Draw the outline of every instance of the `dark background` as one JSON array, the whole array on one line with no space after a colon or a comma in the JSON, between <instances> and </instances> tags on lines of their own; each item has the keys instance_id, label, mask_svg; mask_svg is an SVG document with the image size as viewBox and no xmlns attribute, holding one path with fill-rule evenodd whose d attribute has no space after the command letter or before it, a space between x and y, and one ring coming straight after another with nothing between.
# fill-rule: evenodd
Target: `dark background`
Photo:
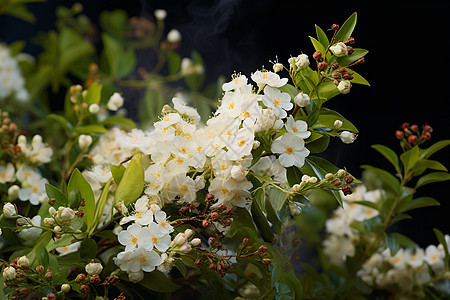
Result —
<instances>
[{"instance_id":1,"label":"dark background","mask_svg":"<svg viewBox=\"0 0 450 300\"><path fill-rule=\"evenodd\" d=\"M404 122L416 123L420 126L426 122L434 128L432 142L450 138L448 86L448 19L446 11L439 2L349 1L275 1L259 0L162 1L115 0L111 1L80 1L85 8L84 12L95 23L101 10L124 9L132 16L145 16L153 19L153 9L162 8L167 9L166 31L176 27L182 34L182 53L187 57L192 49L199 51L205 61L207 78L211 82L220 75L230 76L235 70L248 76L263 65L270 69L269 61L278 56L279 61L286 64L289 57L304 53L311 57L314 51L307 35L315 36L314 23L325 29L334 23L341 24L354 12L358 12L358 22L353 36L356 40L354 47L364 48L370 51L366 58L366 63L354 68L371 83L371 87L354 86L350 94L337 97L325 105L340 112L357 126L360 132L358 139L352 145L345 145L338 140L333 142L325 154L327 158L338 166L345 167L355 175L360 175L359 165L368 164L389 169L390 165L369 146L378 143L387 145L396 151L401 151L393 132ZM447 220L450 205L447 187L449 183L443 182L423 188L417 194L435 197L442 203L440 207L424 208L412 213L414 219L401 222L401 230L418 241L421 246L437 242L431 230L436 227L450 234L450 224ZM57 5L71 5L76 1L63 1L51 0L44 3L37 3L29 6L37 16L38 22L32 25L6 17L0 18L0 39L9 42L19 39L28 40L38 32L52 29L54 22L54 10ZM445 149L432 157L450 168L450 149ZM35 54L39 49L30 43L25 50Z\"/></svg>"}]
</instances>

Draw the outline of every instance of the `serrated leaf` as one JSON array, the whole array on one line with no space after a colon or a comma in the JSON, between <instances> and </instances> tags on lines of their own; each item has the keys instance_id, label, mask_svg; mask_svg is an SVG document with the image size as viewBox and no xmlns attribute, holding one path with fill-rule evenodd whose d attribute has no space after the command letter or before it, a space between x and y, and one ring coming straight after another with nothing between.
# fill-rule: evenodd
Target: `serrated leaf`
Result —
<instances>
[{"instance_id":1,"label":"serrated leaf","mask_svg":"<svg viewBox=\"0 0 450 300\"><path fill-rule=\"evenodd\" d=\"M399 209L399 212L404 212L415 209L423 207L434 206L439 206L440 204L438 201L433 198L429 197L420 197L415 199L414 199L409 202L405 205Z\"/></svg>"},{"instance_id":2,"label":"serrated leaf","mask_svg":"<svg viewBox=\"0 0 450 300\"><path fill-rule=\"evenodd\" d=\"M430 183L439 182L450 180L450 174L445 172L434 172L425 175L418 179L417 183L415 187L416 189L422 186Z\"/></svg>"}]
</instances>

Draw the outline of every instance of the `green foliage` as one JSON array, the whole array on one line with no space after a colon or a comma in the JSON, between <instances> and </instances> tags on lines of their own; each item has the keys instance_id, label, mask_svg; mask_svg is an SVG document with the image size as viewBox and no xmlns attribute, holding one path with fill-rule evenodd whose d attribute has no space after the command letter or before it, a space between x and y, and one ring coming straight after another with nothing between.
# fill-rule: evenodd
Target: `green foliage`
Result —
<instances>
[{"instance_id":1,"label":"green foliage","mask_svg":"<svg viewBox=\"0 0 450 300\"><path fill-rule=\"evenodd\" d=\"M114 204L122 202L127 206L131 204L137 200L142 193L144 186L144 170L142 164L142 153L136 153L131 159L129 164L126 168L116 190Z\"/></svg>"},{"instance_id":2,"label":"green foliage","mask_svg":"<svg viewBox=\"0 0 450 300\"><path fill-rule=\"evenodd\" d=\"M78 169L75 169L70 178L68 184L68 194L70 195L72 191L79 192L81 196L85 202L85 206L81 209L84 213L84 220L88 228L91 229L94 223L95 209L95 203L94 194L91 187Z\"/></svg>"}]
</instances>

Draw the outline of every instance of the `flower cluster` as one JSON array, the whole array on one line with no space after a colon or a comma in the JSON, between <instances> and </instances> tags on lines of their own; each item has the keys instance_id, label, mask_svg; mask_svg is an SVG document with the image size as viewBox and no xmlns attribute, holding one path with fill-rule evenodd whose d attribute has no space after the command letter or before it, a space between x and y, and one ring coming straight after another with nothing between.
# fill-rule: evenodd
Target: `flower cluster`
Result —
<instances>
[{"instance_id":1,"label":"flower cluster","mask_svg":"<svg viewBox=\"0 0 450 300\"><path fill-rule=\"evenodd\" d=\"M18 64L18 57L12 56L9 48L5 44L0 43L0 100L3 100L9 97L11 97L22 102L29 100L29 94L25 86L25 81L22 75L21 70Z\"/></svg>"}]
</instances>

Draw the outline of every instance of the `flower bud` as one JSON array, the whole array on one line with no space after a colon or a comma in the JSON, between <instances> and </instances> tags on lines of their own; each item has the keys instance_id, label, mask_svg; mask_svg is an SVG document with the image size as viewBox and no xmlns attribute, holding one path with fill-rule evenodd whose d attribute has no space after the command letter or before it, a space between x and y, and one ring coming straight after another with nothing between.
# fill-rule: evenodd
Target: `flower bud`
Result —
<instances>
[{"instance_id":1,"label":"flower bud","mask_svg":"<svg viewBox=\"0 0 450 300\"><path fill-rule=\"evenodd\" d=\"M165 19L167 15L167 11L163 9L156 9L154 12L155 18L159 21L161 21Z\"/></svg>"},{"instance_id":2,"label":"flower bud","mask_svg":"<svg viewBox=\"0 0 450 300\"><path fill-rule=\"evenodd\" d=\"M314 51L313 58L313 59L317 60L321 58L322 54L320 51L316 51L315 53Z\"/></svg>"},{"instance_id":3,"label":"flower bud","mask_svg":"<svg viewBox=\"0 0 450 300\"><path fill-rule=\"evenodd\" d=\"M14 200L18 198L18 193L20 189L21 188L17 185L12 185L12 186L8 188L8 200L14 201Z\"/></svg>"},{"instance_id":4,"label":"flower bud","mask_svg":"<svg viewBox=\"0 0 450 300\"><path fill-rule=\"evenodd\" d=\"M8 202L4 204L3 209L3 213L6 218L14 218L18 216L16 207L15 206L15 205L9 202Z\"/></svg>"},{"instance_id":5,"label":"flower bud","mask_svg":"<svg viewBox=\"0 0 450 300\"><path fill-rule=\"evenodd\" d=\"M123 106L124 100L122 96L117 92L115 92L110 98L107 103L107 108L112 111L116 111L121 107Z\"/></svg>"},{"instance_id":6,"label":"flower bud","mask_svg":"<svg viewBox=\"0 0 450 300\"><path fill-rule=\"evenodd\" d=\"M48 269L44 276L45 278L46 279L50 281L54 280L53 279L53 273L49 270Z\"/></svg>"},{"instance_id":7,"label":"flower bud","mask_svg":"<svg viewBox=\"0 0 450 300\"><path fill-rule=\"evenodd\" d=\"M17 264L23 268L28 268L30 266L30 262L28 258L25 256L21 256L18 260Z\"/></svg>"},{"instance_id":8,"label":"flower bud","mask_svg":"<svg viewBox=\"0 0 450 300\"><path fill-rule=\"evenodd\" d=\"M195 238L189 243L193 246L197 246L201 244L201 239L199 238Z\"/></svg>"},{"instance_id":9,"label":"flower bud","mask_svg":"<svg viewBox=\"0 0 450 300\"><path fill-rule=\"evenodd\" d=\"M212 214L211 212L211 218L212 220L216 220L219 219L220 216L219 215L217 212L213 212Z\"/></svg>"},{"instance_id":10,"label":"flower bud","mask_svg":"<svg viewBox=\"0 0 450 300\"><path fill-rule=\"evenodd\" d=\"M231 177L236 180L239 181L241 181L245 179L246 178L246 174L247 172L240 166L233 166L231 169Z\"/></svg>"},{"instance_id":11,"label":"flower bud","mask_svg":"<svg viewBox=\"0 0 450 300\"><path fill-rule=\"evenodd\" d=\"M61 215L61 220L62 222L66 222L70 221L74 218L75 214L73 210L70 208L66 207L62 210Z\"/></svg>"},{"instance_id":12,"label":"flower bud","mask_svg":"<svg viewBox=\"0 0 450 300\"><path fill-rule=\"evenodd\" d=\"M341 169L339 169L337 173L337 176L341 178L343 178L345 176L346 172L345 170Z\"/></svg>"},{"instance_id":13,"label":"flower bud","mask_svg":"<svg viewBox=\"0 0 450 300\"><path fill-rule=\"evenodd\" d=\"M328 173L325 175L325 179L330 180L334 178L334 175L332 173Z\"/></svg>"},{"instance_id":14,"label":"flower bud","mask_svg":"<svg viewBox=\"0 0 450 300\"><path fill-rule=\"evenodd\" d=\"M96 114L100 112L100 106L98 104L94 103L95 104L91 104L89 107L89 109L88 109L91 114Z\"/></svg>"},{"instance_id":15,"label":"flower bud","mask_svg":"<svg viewBox=\"0 0 450 300\"><path fill-rule=\"evenodd\" d=\"M54 217L57 213L56 209L54 207L50 207L49 210L49 212L50 216Z\"/></svg>"},{"instance_id":16,"label":"flower bud","mask_svg":"<svg viewBox=\"0 0 450 300\"><path fill-rule=\"evenodd\" d=\"M400 140L404 135L404 132L399 130L398 129L395 133L396 138Z\"/></svg>"},{"instance_id":17,"label":"flower bud","mask_svg":"<svg viewBox=\"0 0 450 300\"><path fill-rule=\"evenodd\" d=\"M295 66L300 70L307 68L309 65L310 64L308 56L306 54L302 54L298 56L295 59Z\"/></svg>"},{"instance_id":18,"label":"flower bud","mask_svg":"<svg viewBox=\"0 0 450 300\"><path fill-rule=\"evenodd\" d=\"M200 267L202 264L202 260L198 259L194 262L194 264L196 267Z\"/></svg>"},{"instance_id":19,"label":"flower bud","mask_svg":"<svg viewBox=\"0 0 450 300\"><path fill-rule=\"evenodd\" d=\"M37 271L35 272L42 273L46 270L45 269L42 265L37 265L39 266L36 266L35 270Z\"/></svg>"},{"instance_id":20,"label":"flower bud","mask_svg":"<svg viewBox=\"0 0 450 300\"><path fill-rule=\"evenodd\" d=\"M347 73L346 73L342 75L342 78L346 80L352 80L353 78L353 76L351 74Z\"/></svg>"},{"instance_id":21,"label":"flower bud","mask_svg":"<svg viewBox=\"0 0 450 300\"><path fill-rule=\"evenodd\" d=\"M348 94L352 85L351 84L348 80L342 80L344 81L340 81L337 87L340 93L343 94Z\"/></svg>"},{"instance_id":22,"label":"flower bud","mask_svg":"<svg viewBox=\"0 0 450 300\"><path fill-rule=\"evenodd\" d=\"M89 281L93 284L98 285L101 281L100 277L98 276L100 275L92 275L91 277L90 275Z\"/></svg>"},{"instance_id":23,"label":"flower bud","mask_svg":"<svg viewBox=\"0 0 450 300\"><path fill-rule=\"evenodd\" d=\"M335 129L339 129L343 124L344 123L340 120L335 120L334 125L334 127Z\"/></svg>"},{"instance_id":24,"label":"flower bud","mask_svg":"<svg viewBox=\"0 0 450 300\"><path fill-rule=\"evenodd\" d=\"M253 143L252 149L255 150L256 149L260 146L260 142L257 140L256 139Z\"/></svg>"},{"instance_id":25,"label":"flower bud","mask_svg":"<svg viewBox=\"0 0 450 300\"><path fill-rule=\"evenodd\" d=\"M56 298L55 294L53 293L49 293L48 295L47 293L47 298L48 300L52 300Z\"/></svg>"},{"instance_id":26,"label":"flower bud","mask_svg":"<svg viewBox=\"0 0 450 300\"><path fill-rule=\"evenodd\" d=\"M182 37L181 38L181 33L177 30L176 29L171 29L167 35L167 41L170 43L176 43L180 42Z\"/></svg>"},{"instance_id":27,"label":"flower bud","mask_svg":"<svg viewBox=\"0 0 450 300\"><path fill-rule=\"evenodd\" d=\"M62 229L61 227L57 225L57 227L56 225L53 229L55 233L59 233L63 230Z\"/></svg>"},{"instance_id":28,"label":"flower bud","mask_svg":"<svg viewBox=\"0 0 450 300\"><path fill-rule=\"evenodd\" d=\"M86 275L82 273L78 274L75 280L75 281L79 283L80 282L81 282L85 279Z\"/></svg>"},{"instance_id":29,"label":"flower bud","mask_svg":"<svg viewBox=\"0 0 450 300\"><path fill-rule=\"evenodd\" d=\"M92 144L93 140L91 136L89 135L87 135L81 134L78 139L78 141L79 147L82 152L87 151L90 145Z\"/></svg>"},{"instance_id":30,"label":"flower bud","mask_svg":"<svg viewBox=\"0 0 450 300\"><path fill-rule=\"evenodd\" d=\"M209 239L208 240L211 245L214 244L214 243L216 239L215 237L209 237Z\"/></svg>"},{"instance_id":31,"label":"flower bud","mask_svg":"<svg viewBox=\"0 0 450 300\"><path fill-rule=\"evenodd\" d=\"M89 290L89 286L85 284L82 284L80 288L81 292L87 292Z\"/></svg>"},{"instance_id":32,"label":"flower bud","mask_svg":"<svg viewBox=\"0 0 450 300\"><path fill-rule=\"evenodd\" d=\"M329 48L331 52L335 55L339 57L348 55L348 50L346 45L342 42L338 42L338 43L334 45Z\"/></svg>"},{"instance_id":33,"label":"flower bud","mask_svg":"<svg viewBox=\"0 0 450 300\"><path fill-rule=\"evenodd\" d=\"M297 184L294 184L292 188L294 192L299 192L301 189L301 185Z\"/></svg>"},{"instance_id":34,"label":"flower bud","mask_svg":"<svg viewBox=\"0 0 450 300\"><path fill-rule=\"evenodd\" d=\"M185 254L190 252L192 250L192 246L189 244L187 243L183 245L178 249L180 252Z\"/></svg>"},{"instance_id":35,"label":"flower bud","mask_svg":"<svg viewBox=\"0 0 450 300\"><path fill-rule=\"evenodd\" d=\"M2 274L3 274L4 279L8 281L8 280L12 280L16 279L17 275L16 269L13 267L9 266L4 269Z\"/></svg>"},{"instance_id":36,"label":"flower bud","mask_svg":"<svg viewBox=\"0 0 450 300\"><path fill-rule=\"evenodd\" d=\"M321 70L325 70L328 66L329 65L325 62L320 62L318 65L318 69Z\"/></svg>"},{"instance_id":37,"label":"flower bud","mask_svg":"<svg viewBox=\"0 0 450 300\"><path fill-rule=\"evenodd\" d=\"M206 228L210 226L211 222L207 220L203 220L202 222L202 226L205 228Z\"/></svg>"},{"instance_id":38,"label":"flower bud","mask_svg":"<svg viewBox=\"0 0 450 300\"><path fill-rule=\"evenodd\" d=\"M95 263L93 259L90 263L85 266L85 271L90 275L98 275L102 272L103 268L104 267L100 264L102 263Z\"/></svg>"},{"instance_id":39,"label":"flower bud","mask_svg":"<svg viewBox=\"0 0 450 300\"><path fill-rule=\"evenodd\" d=\"M342 190L344 194L344 195L348 195L353 193L352 189L350 185L344 185L343 187L342 185Z\"/></svg>"},{"instance_id":40,"label":"flower bud","mask_svg":"<svg viewBox=\"0 0 450 300\"><path fill-rule=\"evenodd\" d=\"M308 180L309 183L314 183L312 184L317 183L318 179L319 178L312 176L314 177L310 177Z\"/></svg>"},{"instance_id":41,"label":"flower bud","mask_svg":"<svg viewBox=\"0 0 450 300\"><path fill-rule=\"evenodd\" d=\"M408 137L408 142L412 144L416 142L418 138L416 137L418 136L412 135Z\"/></svg>"},{"instance_id":42,"label":"flower bud","mask_svg":"<svg viewBox=\"0 0 450 300\"><path fill-rule=\"evenodd\" d=\"M172 242L173 246L180 246L186 243L187 239L186 234L184 233L178 233L177 235Z\"/></svg>"},{"instance_id":43,"label":"flower bud","mask_svg":"<svg viewBox=\"0 0 450 300\"><path fill-rule=\"evenodd\" d=\"M270 259L264 258L263 260L262 258L262 263L267 265L271 263L273 261Z\"/></svg>"},{"instance_id":44,"label":"flower bud","mask_svg":"<svg viewBox=\"0 0 450 300\"><path fill-rule=\"evenodd\" d=\"M70 285L66 283L65 285L64 283L61 287L61 291L64 293L68 293L69 291L70 293L71 287Z\"/></svg>"},{"instance_id":45,"label":"flower bud","mask_svg":"<svg viewBox=\"0 0 450 300\"><path fill-rule=\"evenodd\" d=\"M344 131L340 133L340 137L341 141L347 144L353 143L356 138L355 134L348 131Z\"/></svg>"},{"instance_id":46,"label":"flower bud","mask_svg":"<svg viewBox=\"0 0 450 300\"><path fill-rule=\"evenodd\" d=\"M275 63L273 66L273 69L275 73L282 71L284 67L283 64L279 63Z\"/></svg>"},{"instance_id":47,"label":"flower bud","mask_svg":"<svg viewBox=\"0 0 450 300\"><path fill-rule=\"evenodd\" d=\"M339 72L334 72L333 74L332 72L332 77L335 79L339 79L341 76Z\"/></svg>"},{"instance_id":48,"label":"flower bud","mask_svg":"<svg viewBox=\"0 0 450 300\"><path fill-rule=\"evenodd\" d=\"M309 180L310 178L311 177L307 175L303 175L301 179L302 182L305 182Z\"/></svg>"},{"instance_id":49,"label":"flower bud","mask_svg":"<svg viewBox=\"0 0 450 300\"><path fill-rule=\"evenodd\" d=\"M331 64L331 67L335 70L339 68L339 63L335 62Z\"/></svg>"},{"instance_id":50,"label":"flower bud","mask_svg":"<svg viewBox=\"0 0 450 300\"><path fill-rule=\"evenodd\" d=\"M301 92L295 96L294 99L295 104L296 104L300 107L305 107L309 104L310 100L310 96L302 92Z\"/></svg>"},{"instance_id":51,"label":"flower bud","mask_svg":"<svg viewBox=\"0 0 450 300\"><path fill-rule=\"evenodd\" d=\"M193 231L195 230L190 229L186 229L184 233L186 237L186 239L188 239L192 236L193 236L195 232Z\"/></svg>"}]
</instances>

